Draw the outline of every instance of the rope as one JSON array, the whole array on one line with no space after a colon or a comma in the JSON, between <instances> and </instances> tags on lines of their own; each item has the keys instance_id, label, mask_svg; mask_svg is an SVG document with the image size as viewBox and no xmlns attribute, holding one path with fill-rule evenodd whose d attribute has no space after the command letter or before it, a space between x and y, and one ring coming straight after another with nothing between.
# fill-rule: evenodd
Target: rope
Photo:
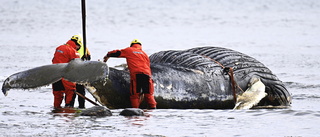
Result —
<instances>
[{"instance_id":1,"label":"rope","mask_svg":"<svg viewBox=\"0 0 320 137\"><path fill-rule=\"evenodd\" d=\"M234 102L236 102L236 92L237 94L236 90L237 88L241 90L243 92L244 92L241 88L236 82L234 78L234 72L232 67L226 67L224 66L219 62L207 56L203 55L200 56L202 56L209 59L213 61L219 65L223 68L224 72L227 72L230 78L232 91L233 91Z\"/></svg>"}]
</instances>

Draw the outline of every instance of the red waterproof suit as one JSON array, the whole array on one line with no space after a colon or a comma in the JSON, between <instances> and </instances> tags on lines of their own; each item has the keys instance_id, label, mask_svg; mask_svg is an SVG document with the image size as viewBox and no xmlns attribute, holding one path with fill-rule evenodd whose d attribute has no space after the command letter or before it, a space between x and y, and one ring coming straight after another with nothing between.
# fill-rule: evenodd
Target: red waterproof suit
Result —
<instances>
[{"instance_id":1,"label":"red waterproof suit","mask_svg":"<svg viewBox=\"0 0 320 137\"><path fill-rule=\"evenodd\" d=\"M140 95L144 93L144 98L145 100L148 104L150 108L156 108L156 104L157 104L154 98L154 87L153 82L151 76L150 61L148 56L143 50L142 52L142 48L140 44L133 44L132 46L121 50L115 50L108 52L107 56L110 57L119 57L126 58L126 59L130 73L130 98L131 104L133 108L139 108L140 104Z\"/></svg>"},{"instance_id":2,"label":"red waterproof suit","mask_svg":"<svg viewBox=\"0 0 320 137\"><path fill-rule=\"evenodd\" d=\"M54 103L54 107L57 108L61 108L61 104L64 96L63 94L65 94L65 103L67 107L71 102L76 88L76 87L75 83L67 81L62 78L61 80L55 83L53 83L53 87ZM62 63L67 63L76 58L79 58L79 54L76 50L76 43L70 40L64 45L60 45L62 46L57 47L53 58L52 61L53 64Z\"/></svg>"}]
</instances>

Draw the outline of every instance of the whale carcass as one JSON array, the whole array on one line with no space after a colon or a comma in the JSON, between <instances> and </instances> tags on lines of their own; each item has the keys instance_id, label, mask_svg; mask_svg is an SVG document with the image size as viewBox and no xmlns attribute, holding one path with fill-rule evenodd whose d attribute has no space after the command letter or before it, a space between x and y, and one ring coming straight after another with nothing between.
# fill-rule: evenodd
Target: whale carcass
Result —
<instances>
[{"instance_id":1,"label":"whale carcass","mask_svg":"<svg viewBox=\"0 0 320 137\"><path fill-rule=\"evenodd\" d=\"M204 109L234 109L236 96L240 95L248 88L248 84L253 77L259 79L265 86L265 90L266 96L257 102L256 107L263 106L271 106L286 107L291 105L291 95L281 81L266 67L262 63L251 57L242 53L229 49L218 47L198 47L186 50L174 50L162 51L155 53L150 56L152 75L155 86L155 98L157 102L157 108L163 109L172 108L191 109L189 108ZM20 88L24 89L33 88L49 84L63 77L71 81L82 83L87 85L88 89L101 104L111 108L126 108L130 107L129 92L129 72L126 70L120 70L113 68L109 68L101 62L86 61L88 62L75 61L69 62L70 65L59 66L49 65L37 68L38 70L29 70L15 74L7 78L3 84L2 89L3 93L7 95L7 91L12 88ZM41 75L50 80L37 81L37 77L36 72L40 70ZM78 71L70 71L71 65L73 69L78 69ZM146 103L142 102L141 107L146 107ZM31 78L34 82L26 84ZM45 72L49 67L51 71ZM69 66L67 71L65 66ZM57 73L52 77L52 73ZM19 73L19 77L15 76ZM30 71L33 71L31 76Z\"/></svg>"}]
</instances>

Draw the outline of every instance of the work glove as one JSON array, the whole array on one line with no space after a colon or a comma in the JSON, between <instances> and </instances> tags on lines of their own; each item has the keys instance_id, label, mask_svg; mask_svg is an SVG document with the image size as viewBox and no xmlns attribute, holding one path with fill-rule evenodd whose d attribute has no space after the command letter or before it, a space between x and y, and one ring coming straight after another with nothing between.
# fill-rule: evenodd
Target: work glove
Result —
<instances>
[{"instance_id":1,"label":"work glove","mask_svg":"<svg viewBox=\"0 0 320 137\"><path fill-rule=\"evenodd\" d=\"M91 55L84 55L84 57L83 55L81 59L84 60L91 60Z\"/></svg>"}]
</instances>

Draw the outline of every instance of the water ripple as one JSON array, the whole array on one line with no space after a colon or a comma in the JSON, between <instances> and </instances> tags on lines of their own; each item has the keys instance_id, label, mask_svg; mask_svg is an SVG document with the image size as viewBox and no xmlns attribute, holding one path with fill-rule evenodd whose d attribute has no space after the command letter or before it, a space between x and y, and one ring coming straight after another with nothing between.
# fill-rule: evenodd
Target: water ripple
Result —
<instances>
[{"instance_id":1,"label":"water ripple","mask_svg":"<svg viewBox=\"0 0 320 137\"><path fill-rule=\"evenodd\" d=\"M289 88L305 89L320 89L320 84L313 84L309 85L311 84L306 84L295 82L284 82L285 85Z\"/></svg>"}]
</instances>

